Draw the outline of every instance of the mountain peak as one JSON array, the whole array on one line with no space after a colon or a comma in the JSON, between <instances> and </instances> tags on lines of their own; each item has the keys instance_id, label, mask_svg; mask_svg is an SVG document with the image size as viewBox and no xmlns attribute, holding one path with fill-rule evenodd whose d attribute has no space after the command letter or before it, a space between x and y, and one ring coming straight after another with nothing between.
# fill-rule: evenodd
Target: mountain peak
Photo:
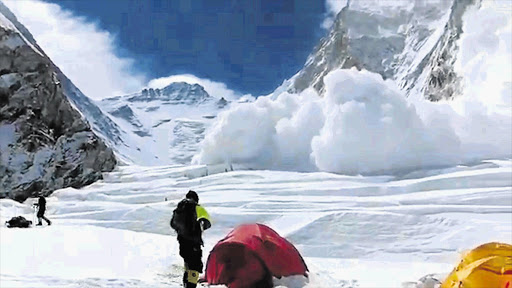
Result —
<instances>
[{"instance_id":1,"label":"mountain peak","mask_svg":"<svg viewBox=\"0 0 512 288\"><path fill-rule=\"evenodd\" d=\"M454 98L460 91L460 78L453 69L458 49L458 40L462 32L462 18L467 8L480 2L479 0L469 0L463 1L452 0L436 2L422 1L415 2L410 5L401 5L392 1L382 5L367 5L362 1L351 1L338 13L329 33L315 48L302 69L292 78L292 84L289 88L289 92L300 92L312 86L320 94L324 93L324 77L332 71L339 69L348 69L354 67L360 70L364 69L379 74L385 79L392 79L408 94L412 91L420 90L424 97L432 101Z\"/></svg>"},{"instance_id":2,"label":"mountain peak","mask_svg":"<svg viewBox=\"0 0 512 288\"><path fill-rule=\"evenodd\" d=\"M199 104L211 98L212 98L200 84L191 84L184 82L174 82L162 88L145 88L139 94L131 95L128 99L129 102L145 102L157 100L168 102L175 104Z\"/></svg>"}]
</instances>

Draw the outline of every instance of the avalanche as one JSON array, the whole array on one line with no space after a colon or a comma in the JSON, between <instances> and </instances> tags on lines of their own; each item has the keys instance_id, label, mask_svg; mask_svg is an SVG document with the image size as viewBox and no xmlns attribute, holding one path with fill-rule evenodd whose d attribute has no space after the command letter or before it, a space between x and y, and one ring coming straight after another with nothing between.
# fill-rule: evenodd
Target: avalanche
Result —
<instances>
[{"instance_id":1,"label":"avalanche","mask_svg":"<svg viewBox=\"0 0 512 288\"><path fill-rule=\"evenodd\" d=\"M220 114L219 119L206 135L200 152L192 161L197 164L237 163L247 168L304 171L324 171L355 175L394 174L417 169L446 167L494 158L507 159L512 158L512 113L511 76L512 49L510 45L512 26L511 15L506 8L500 10L485 1L480 9L475 4L463 17L463 33L459 42L459 49L454 68L463 80L463 93L452 100L443 100L435 103L425 100L420 86L406 96L405 91L399 90L393 80L384 81L380 75L363 70L349 69L334 70L324 77L325 93L321 98L310 88L296 95L284 92L258 98L255 102Z\"/></svg>"}]
</instances>

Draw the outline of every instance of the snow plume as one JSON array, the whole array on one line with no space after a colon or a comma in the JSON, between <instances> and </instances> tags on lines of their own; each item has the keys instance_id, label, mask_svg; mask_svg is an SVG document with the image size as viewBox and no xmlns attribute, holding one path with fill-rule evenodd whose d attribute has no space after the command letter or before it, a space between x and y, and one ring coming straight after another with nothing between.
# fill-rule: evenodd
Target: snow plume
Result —
<instances>
[{"instance_id":1,"label":"snow plume","mask_svg":"<svg viewBox=\"0 0 512 288\"><path fill-rule=\"evenodd\" d=\"M341 10L341 9L347 5L348 1L349 0L326 0L325 7L326 5L326 19L323 21L321 26L325 29L329 29L332 25L334 23L334 19Z\"/></svg>"},{"instance_id":2,"label":"snow plume","mask_svg":"<svg viewBox=\"0 0 512 288\"><path fill-rule=\"evenodd\" d=\"M461 40L458 61L454 64L458 74L464 78L464 94L451 103L455 110L465 117L456 119L455 124L460 137L465 146L464 150L467 154L479 158L507 155L512 158L512 26L512 1L484 1L481 10L474 7L464 17L463 33Z\"/></svg>"},{"instance_id":3,"label":"snow plume","mask_svg":"<svg viewBox=\"0 0 512 288\"><path fill-rule=\"evenodd\" d=\"M175 75L154 79L150 81L147 86L150 88L163 88L171 83L176 82L185 82L191 84L198 84L204 87L205 90L212 96L217 98L221 98L223 97L228 100L236 100L243 96L230 89L223 83L197 77L193 75L189 74L182 74L180 75ZM249 95L243 95L246 96L251 96Z\"/></svg>"},{"instance_id":4,"label":"snow plume","mask_svg":"<svg viewBox=\"0 0 512 288\"><path fill-rule=\"evenodd\" d=\"M2 0L15 15L18 19L33 35L39 45L51 59L73 82L85 94L94 99L99 99L116 95L120 95L139 90L143 86L144 80L142 76L133 73L133 60L126 58L122 58L116 55L116 46L113 35L100 29L96 24L89 22L86 18L77 16L68 11L63 9L58 5L36 0Z\"/></svg>"},{"instance_id":5,"label":"snow plume","mask_svg":"<svg viewBox=\"0 0 512 288\"><path fill-rule=\"evenodd\" d=\"M458 141L454 134L440 125L434 127L426 125L417 114L415 108L407 103L403 95L395 87L392 82L383 81L380 75L365 71L359 72L354 70L348 71L339 70L332 73L325 79L326 87L328 92L324 100L326 120L323 127L318 136L313 138L312 143L313 157L316 165L320 170L353 174L360 173L375 173L396 170L403 170L418 167L429 167L453 163L457 154ZM444 142L443 148L438 146L440 142Z\"/></svg>"},{"instance_id":6,"label":"snow plume","mask_svg":"<svg viewBox=\"0 0 512 288\"><path fill-rule=\"evenodd\" d=\"M247 167L259 169L267 168L300 171L317 170L353 174L409 169L413 167L426 166L446 165L454 161L458 145L456 136L445 129L435 129L427 127L418 116L413 107L409 106L401 93L393 87L393 83L384 81L379 75L365 71L349 70L338 70L331 73L325 78L326 96L321 99L313 90L307 90L299 95L283 93L273 100L267 97L260 97L253 103L241 105L221 115L219 120L205 139L202 151L194 160L199 163L211 164L225 161L242 164ZM442 141L446 144L442 149L436 145Z\"/></svg>"},{"instance_id":7,"label":"snow plume","mask_svg":"<svg viewBox=\"0 0 512 288\"><path fill-rule=\"evenodd\" d=\"M488 112L510 112L512 104L512 62L512 1L498 1L494 2L484 1L481 9L474 8L465 15L463 28L465 32L462 36L460 53L455 67L460 75L464 76L465 97L460 99L462 103L477 103L487 108Z\"/></svg>"},{"instance_id":8,"label":"snow plume","mask_svg":"<svg viewBox=\"0 0 512 288\"><path fill-rule=\"evenodd\" d=\"M463 33L460 40L458 53L455 68L457 73L463 80L463 94L458 96L452 101L432 104L416 97L410 101L416 105L418 111L426 121L433 118L438 118L443 115L454 129L460 139L463 156L463 161L469 161L490 158L512 158L512 64L512 1L483 1L481 8L473 7L463 16Z\"/></svg>"},{"instance_id":9,"label":"snow plume","mask_svg":"<svg viewBox=\"0 0 512 288\"><path fill-rule=\"evenodd\" d=\"M321 98L309 89L298 95L282 93L274 97L260 97L254 103L242 104L222 114L205 138L201 152L194 158L194 162L209 164L224 162L238 163L250 168L304 171L315 170L351 174L373 174L390 173L461 164L492 158L512 159L512 61L511 44L512 36L511 8L497 9L485 1L481 9L474 8L465 15L459 53L456 68L464 83L464 93L452 101L430 102L419 95L412 95L408 98L390 81L384 81L379 75L365 71L349 70L335 70L325 77L325 96Z\"/></svg>"},{"instance_id":10,"label":"snow plume","mask_svg":"<svg viewBox=\"0 0 512 288\"><path fill-rule=\"evenodd\" d=\"M245 164L250 168L263 169L267 168L291 170L308 170L312 168L309 159L311 138L315 135L322 126L323 121L323 115L318 96L313 90L307 90L298 96L286 93L281 94L274 101L269 97L260 97L254 102L237 105L231 110L219 114L219 119L205 139L200 154L196 156L193 162L202 163L220 163L225 162ZM311 129L303 129L306 124Z\"/></svg>"}]
</instances>

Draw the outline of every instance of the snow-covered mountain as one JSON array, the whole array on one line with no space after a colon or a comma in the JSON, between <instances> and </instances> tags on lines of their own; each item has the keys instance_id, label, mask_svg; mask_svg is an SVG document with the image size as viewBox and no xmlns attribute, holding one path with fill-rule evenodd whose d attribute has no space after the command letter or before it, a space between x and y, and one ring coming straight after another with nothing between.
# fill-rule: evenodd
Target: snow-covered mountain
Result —
<instances>
[{"instance_id":1,"label":"snow-covered mountain","mask_svg":"<svg viewBox=\"0 0 512 288\"><path fill-rule=\"evenodd\" d=\"M96 103L88 99L64 79L22 72L24 80L39 76L41 91L26 82L11 82L17 75L3 71L6 57L0 57L0 97L11 89L28 89L36 93L63 89L66 93L48 93L60 100L47 107L67 108L62 116L74 121L66 129L84 128L85 133L98 140L63 99L67 95L105 140L126 163L87 188L62 188L49 197L47 215L55 225L41 229L10 229L0 226L0 287L181 287L183 262L169 222L174 207L190 188L198 192L201 204L210 212L214 224L204 235L203 263L214 245L238 224L260 222L269 226L291 241L305 258L311 277L273 279L278 288L359 287L391 287L418 288L435 287L460 259L460 253L485 242L512 240L511 196L512 178L511 114L512 110L511 55L512 16L509 9L501 11L468 1L379 1L350 1L338 17L329 37L324 39L301 72L278 88L273 95L240 105L213 98L201 86L175 82L161 89L146 89L138 93L106 99ZM31 60L44 58L27 34L9 30L0 39L0 52L12 56L12 45L24 43L19 52L31 52L19 59L20 68L38 63ZM33 220L31 203L0 199L0 223L18 214ZM8 115L27 129L37 124L37 109L26 115L23 109L44 98L14 96L25 102ZM10 142L13 129L2 118L0 151L14 151ZM94 156L94 145L105 147L100 140L80 146ZM29 139L42 139L56 130L50 127ZM56 151L76 157L73 144ZM27 149L16 151L44 161L41 153L33 155ZM202 165L189 165L189 159L199 150L194 162ZM22 161L9 163L16 167L25 167ZM345 69L353 66L374 72ZM187 163L154 167L154 164ZM59 113L56 108L42 114Z\"/></svg>"},{"instance_id":2,"label":"snow-covered mountain","mask_svg":"<svg viewBox=\"0 0 512 288\"><path fill-rule=\"evenodd\" d=\"M200 152L193 160L197 164L235 163L247 168L302 171L324 171L345 174L398 174L417 169L454 166L489 159L508 159L512 157L512 126L509 121L512 110L512 53L510 43L512 24L509 1L382 1L352 0L339 12L328 36L323 39L308 59L304 68L269 95L258 99L242 109L233 109L223 114L206 136Z\"/></svg>"},{"instance_id":3,"label":"snow-covered mountain","mask_svg":"<svg viewBox=\"0 0 512 288\"><path fill-rule=\"evenodd\" d=\"M303 69L295 75L289 88L293 92L300 92L312 86L321 94L325 93L324 77L333 70L355 67L368 70L380 74L385 79L392 79L409 94L412 90L417 89L428 99L435 100L450 98L460 95L460 76L453 70L458 50L458 41L462 34L462 18L468 7L479 4L480 0L458 0L410 1L406 3L402 1L390 1L368 0L362 1L352 0L339 12L327 36L323 38L308 59Z\"/></svg>"},{"instance_id":4,"label":"snow-covered mountain","mask_svg":"<svg viewBox=\"0 0 512 288\"><path fill-rule=\"evenodd\" d=\"M206 128L210 126L218 113L229 106L229 102L223 98L217 99L208 94L201 85L181 82L175 82L161 89L144 89L138 93L104 99L97 103L104 111L108 112L110 116L125 133L122 142L116 143L115 148L126 161L143 165L185 164L189 164L192 156L199 151L199 144L204 138Z\"/></svg>"},{"instance_id":5,"label":"snow-covered mountain","mask_svg":"<svg viewBox=\"0 0 512 288\"><path fill-rule=\"evenodd\" d=\"M193 155L197 153L199 149L198 144L204 137L205 130L211 123L218 113L229 106L229 102L223 98L218 99L209 95L202 86L197 84L179 83L173 83L161 89L145 89L135 94L110 98L97 102L90 99L82 93L60 69L48 60L55 72L55 76L66 98L88 123L93 131L113 150L122 163L135 163L143 165L158 165L182 163L189 163ZM13 24L26 42L42 56L48 58L27 29L17 21L14 15L2 3L2 12Z\"/></svg>"},{"instance_id":6,"label":"snow-covered mountain","mask_svg":"<svg viewBox=\"0 0 512 288\"><path fill-rule=\"evenodd\" d=\"M39 47L30 33L17 21L15 16L0 1L0 183L1 197L9 197L22 201L28 197L39 193L50 194L53 190L69 186L80 187L101 179L103 172L112 170L117 163L112 150L106 146L103 140L94 134L84 116L90 116L90 111L97 112L94 116L101 121L101 112L92 108L91 103L51 61ZM115 131L115 126L102 125L97 127L106 134ZM82 109L89 105L88 109Z\"/></svg>"}]
</instances>

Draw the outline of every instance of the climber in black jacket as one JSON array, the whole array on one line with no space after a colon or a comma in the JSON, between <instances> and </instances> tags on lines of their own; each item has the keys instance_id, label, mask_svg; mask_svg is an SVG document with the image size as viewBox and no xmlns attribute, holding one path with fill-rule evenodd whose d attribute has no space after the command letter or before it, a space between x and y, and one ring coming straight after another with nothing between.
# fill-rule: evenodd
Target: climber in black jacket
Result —
<instances>
[{"instance_id":1,"label":"climber in black jacket","mask_svg":"<svg viewBox=\"0 0 512 288\"><path fill-rule=\"evenodd\" d=\"M42 219L43 219L48 223L46 224L51 225L51 221L47 218L44 216L46 209L46 199L42 196L40 196L38 200L38 203L35 203L34 206L38 207L37 218L38 216L38 224L35 226L42 226Z\"/></svg>"},{"instance_id":2,"label":"climber in black jacket","mask_svg":"<svg viewBox=\"0 0 512 288\"><path fill-rule=\"evenodd\" d=\"M170 223L172 227L178 234L177 238L179 243L179 252L185 263L185 271L183 277L183 283L185 288L196 288L199 278L199 274L203 271L202 254L201 246L203 245L202 232L211 227L211 222L210 217L206 210L199 204L199 197L195 191L190 190L186 195L186 198L182 200L178 203L177 207L173 212L173 216Z\"/></svg>"}]
</instances>

